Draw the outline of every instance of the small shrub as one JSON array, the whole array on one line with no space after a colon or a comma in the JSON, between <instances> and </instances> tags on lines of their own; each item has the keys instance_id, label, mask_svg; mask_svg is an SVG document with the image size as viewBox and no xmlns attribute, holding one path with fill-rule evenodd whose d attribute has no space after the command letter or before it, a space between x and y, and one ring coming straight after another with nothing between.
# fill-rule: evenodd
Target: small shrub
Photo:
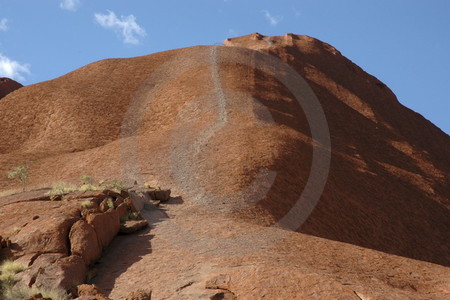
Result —
<instances>
[{"instance_id":1,"label":"small shrub","mask_svg":"<svg viewBox=\"0 0 450 300\"><path fill-rule=\"evenodd\" d=\"M79 188L80 191L91 191L102 190L104 189L103 184L103 182L98 185L95 185L92 177L87 175L83 175L81 178L82 185Z\"/></svg>"},{"instance_id":2,"label":"small shrub","mask_svg":"<svg viewBox=\"0 0 450 300\"><path fill-rule=\"evenodd\" d=\"M131 211L126 214L126 215L122 217L120 221L122 222L122 223L127 221L130 220L139 220L141 219L141 215L137 212L131 212Z\"/></svg>"},{"instance_id":3,"label":"small shrub","mask_svg":"<svg viewBox=\"0 0 450 300\"><path fill-rule=\"evenodd\" d=\"M55 184L54 184L51 191L48 192L49 195L54 197L55 196L61 196L65 194L70 193L76 190L76 187L73 185L67 183L61 182L60 182Z\"/></svg>"},{"instance_id":4,"label":"small shrub","mask_svg":"<svg viewBox=\"0 0 450 300\"><path fill-rule=\"evenodd\" d=\"M114 208L114 203L112 199L113 198L108 198L107 200L107 204L108 208Z\"/></svg>"},{"instance_id":5,"label":"small shrub","mask_svg":"<svg viewBox=\"0 0 450 300\"><path fill-rule=\"evenodd\" d=\"M13 288L9 288L5 290L1 299L8 300L26 299L32 297L33 295L40 294L45 298L49 298L53 300L68 300L73 298L62 289L53 289L53 290L41 288L31 287L25 286L15 287Z\"/></svg>"},{"instance_id":6,"label":"small shrub","mask_svg":"<svg viewBox=\"0 0 450 300\"><path fill-rule=\"evenodd\" d=\"M139 212L130 212L130 219L135 220L140 220L141 218L141 216Z\"/></svg>"},{"instance_id":7,"label":"small shrub","mask_svg":"<svg viewBox=\"0 0 450 300\"><path fill-rule=\"evenodd\" d=\"M147 189L151 189L152 188L152 184L150 183L144 183L143 187Z\"/></svg>"},{"instance_id":8,"label":"small shrub","mask_svg":"<svg viewBox=\"0 0 450 300\"><path fill-rule=\"evenodd\" d=\"M90 191L103 190L103 187L94 185L92 184L84 184L80 186L79 190L82 191Z\"/></svg>"},{"instance_id":9,"label":"small shrub","mask_svg":"<svg viewBox=\"0 0 450 300\"><path fill-rule=\"evenodd\" d=\"M21 181L23 192L24 190L25 192L28 179L28 167L26 166L20 166L13 168L8 174L8 178L11 179L17 179L20 183Z\"/></svg>"},{"instance_id":10,"label":"small shrub","mask_svg":"<svg viewBox=\"0 0 450 300\"><path fill-rule=\"evenodd\" d=\"M152 189L161 190L161 188L159 185L158 187L156 183L144 183L143 187L147 189Z\"/></svg>"},{"instance_id":11,"label":"small shrub","mask_svg":"<svg viewBox=\"0 0 450 300\"><path fill-rule=\"evenodd\" d=\"M26 265L10 260L5 260L0 266L0 299L5 300L9 300L26 299L40 293L45 298L50 298L53 300L68 300L72 298L63 290L61 289L56 289L50 290L32 287L22 286L15 286L15 282L19 279L15 276L19 273L27 269Z\"/></svg>"},{"instance_id":12,"label":"small shrub","mask_svg":"<svg viewBox=\"0 0 450 300\"><path fill-rule=\"evenodd\" d=\"M93 202L90 200L85 200L81 202L81 207L87 209L92 208L93 206Z\"/></svg>"},{"instance_id":13,"label":"small shrub","mask_svg":"<svg viewBox=\"0 0 450 300\"><path fill-rule=\"evenodd\" d=\"M83 175L82 177L81 175L81 179L82 185L91 185L92 183L92 177L87 175Z\"/></svg>"},{"instance_id":14,"label":"small shrub","mask_svg":"<svg viewBox=\"0 0 450 300\"><path fill-rule=\"evenodd\" d=\"M122 182L118 180L114 180L105 186L108 186L106 187L116 192L120 192L122 190L126 188L125 184Z\"/></svg>"},{"instance_id":15,"label":"small shrub","mask_svg":"<svg viewBox=\"0 0 450 300\"><path fill-rule=\"evenodd\" d=\"M12 288L17 279L16 274L21 272L26 269L26 266L20 263L12 261L13 260L5 260L0 266L0 289L5 290Z\"/></svg>"}]
</instances>

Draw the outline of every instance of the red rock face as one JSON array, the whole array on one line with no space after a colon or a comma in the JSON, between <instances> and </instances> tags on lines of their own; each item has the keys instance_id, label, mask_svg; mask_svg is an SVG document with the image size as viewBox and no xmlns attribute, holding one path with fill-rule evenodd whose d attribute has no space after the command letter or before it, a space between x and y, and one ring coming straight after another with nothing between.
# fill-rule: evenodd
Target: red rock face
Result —
<instances>
[{"instance_id":1,"label":"red rock face","mask_svg":"<svg viewBox=\"0 0 450 300\"><path fill-rule=\"evenodd\" d=\"M23 85L11 79L2 77L1 79L0 77L0 99L4 97L10 93L22 87Z\"/></svg>"},{"instance_id":2,"label":"red rock face","mask_svg":"<svg viewBox=\"0 0 450 300\"><path fill-rule=\"evenodd\" d=\"M400 104L390 89L347 59L330 45L306 36L288 35L280 37L267 37L256 34L224 41L228 47L194 47L134 58L99 61L54 80L25 87L0 102L2 118L0 125L0 169L2 173L26 160L32 162L31 184L76 180L83 174L111 178L128 170L135 170L129 179L143 181L154 179L166 186L177 187L189 198L207 194L208 202L240 218L268 225L275 223L291 209L303 190L309 176L313 152L310 127L305 113L288 89L275 78L253 66L230 62L230 58L245 54L234 53L238 46L256 50L247 60L255 60L258 53L268 53L285 62L306 80L319 100L326 117L331 141L331 165L324 192L310 217L300 228L301 232L426 261L449 265L450 216L449 207L450 187L449 136L421 116ZM276 172L273 184L263 191L263 198L254 206L247 190L261 169ZM224 92L226 103L221 113L218 89L217 81ZM15 184L0 176L0 185L7 188ZM140 109L139 99L152 99ZM137 138L136 144L124 138L131 135ZM181 67L189 62L193 65L180 73ZM220 121L226 115L226 121L222 126ZM191 144L202 151L191 150Z\"/></svg>"},{"instance_id":3,"label":"red rock face","mask_svg":"<svg viewBox=\"0 0 450 300\"><path fill-rule=\"evenodd\" d=\"M271 266L270 261L289 265L270 269L247 268L231 275L231 292L251 299L249 286L260 284L256 298L281 296L287 299L298 290L284 288L285 274L297 273L289 284L302 283L301 291L313 290L324 299L341 295L350 298L361 287L361 298L381 298L387 289L399 292L395 298L421 298L413 294L437 290L439 300L449 287L430 278L448 278L450 227L450 162L448 158L450 137L420 115L401 105L388 87L353 63L330 45L309 37L289 34L277 38L254 34L224 41L225 47L193 47L127 59L113 59L96 62L54 80L22 88L1 101L0 144L0 174L27 161L30 167L30 186L60 181L77 181L84 173L105 180L121 178L142 183L155 181L183 194L184 204L166 207L171 217L159 222L166 226L171 222L195 235L180 253L166 245L180 241L164 235L172 232L166 228L155 230L153 257L148 252L147 237L118 249L131 265L137 252L145 258L141 266L119 265L115 256L109 259L99 280L119 298L131 288L124 275L118 278L108 274L110 268L126 273L145 285L151 280L160 295L171 298L175 290L193 292L204 278L193 276L213 267L204 265L206 259L189 249L206 239L212 241L194 249L201 249L215 245L212 237L232 237L232 224L237 224L245 232L250 224L263 231L280 220L294 208L308 181L316 148L328 154L331 161L323 192L304 223L294 229L299 231L269 250L265 258L258 254L258 240L247 241L246 246L256 249L254 258L248 258L248 264ZM287 70L257 67L265 53L285 63L303 78L316 96L325 115L331 145L319 144L314 136L309 113L295 98L294 93L279 79ZM95 230L102 249L117 232L119 216L117 212L89 216L87 221ZM216 259L217 266L245 265L247 261ZM0 175L0 185L6 189L19 187ZM205 249L203 254L224 253L228 248L218 243L216 251ZM80 241L89 240L89 234L80 229ZM99 251L93 251L84 261L93 261ZM191 290L189 284L190 275L196 278ZM185 276L186 282L178 282L178 275ZM260 173L269 181L257 181ZM274 173L273 177L263 175L264 171ZM106 229L98 223L113 224ZM261 287L267 282L270 292ZM302 267L288 272L293 265ZM421 276L412 277L417 269ZM272 277L278 284L273 289Z\"/></svg>"}]
</instances>

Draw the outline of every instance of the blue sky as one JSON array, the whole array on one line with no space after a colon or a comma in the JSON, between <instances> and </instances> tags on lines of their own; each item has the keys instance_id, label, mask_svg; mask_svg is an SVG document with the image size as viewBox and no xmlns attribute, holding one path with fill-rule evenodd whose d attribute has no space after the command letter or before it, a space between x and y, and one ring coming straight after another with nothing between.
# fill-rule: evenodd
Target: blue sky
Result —
<instances>
[{"instance_id":1,"label":"blue sky","mask_svg":"<svg viewBox=\"0 0 450 300\"><path fill-rule=\"evenodd\" d=\"M448 134L450 133L450 1L444 0L421 1L415 0L366 1L358 0L271 0L193 0L189 1L161 0L143 1L93 0L0 0L0 76L12 77L26 85L55 78L94 61L114 57L130 57L183 47L221 43L225 38L257 32L267 35L282 35L288 32L312 36L333 45L344 55L389 86L403 104L422 114Z\"/></svg>"}]
</instances>

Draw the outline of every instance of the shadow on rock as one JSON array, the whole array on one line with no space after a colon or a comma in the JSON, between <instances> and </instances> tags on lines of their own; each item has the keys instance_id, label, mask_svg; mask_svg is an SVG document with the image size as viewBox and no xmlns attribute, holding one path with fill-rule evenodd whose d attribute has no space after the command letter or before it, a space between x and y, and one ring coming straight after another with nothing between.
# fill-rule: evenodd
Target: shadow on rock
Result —
<instances>
[{"instance_id":1,"label":"shadow on rock","mask_svg":"<svg viewBox=\"0 0 450 300\"><path fill-rule=\"evenodd\" d=\"M118 235L106 250L103 256L96 265L97 273L92 282L102 288L107 296L109 294L114 286L117 279L131 266L142 259L142 257L152 252L151 243L151 239L155 236L150 234L151 229L148 228L136 234L128 235Z\"/></svg>"}]
</instances>

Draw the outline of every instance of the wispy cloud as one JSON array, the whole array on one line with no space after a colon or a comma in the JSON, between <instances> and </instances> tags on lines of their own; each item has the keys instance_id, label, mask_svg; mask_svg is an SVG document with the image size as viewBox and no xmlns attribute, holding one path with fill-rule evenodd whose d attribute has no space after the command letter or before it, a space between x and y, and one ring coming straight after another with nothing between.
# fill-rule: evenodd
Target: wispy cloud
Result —
<instances>
[{"instance_id":1,"label":"wispy cloud","mask_svg":"<svg viewBox=\"0 0 450 300\"><path fill-rule=\"evenodd\" d=\"M2 18L1 20L0 18L0 31L7 31L8 29L8 24L7 26L8 20L6 18Z\"/></svg>"},{"instance_id":2,"label":"wispy cloud","mask_svg":"<svg viewBox=\"0 0 450 300\"><path fill-rule=\"evenodd\" d=\"M0 77L8 77L17 80L21 81L25 81L24 75L26 75L30 74L30 72L29 65L20 63L9 58L0 53Z\"/></svg>"},{"instance_id":3,"label":"wispy cloud","mask_svg":"<svg viewBox=\"0 0 450 300\"><path fill-rule=\"evenodd\" d=\"M134 15L123 16L119 19L114 12L108 10L108 14L95 14L95 20L104 28L113 30L117 33L123 38L123 42L129 44L138 44L139 42L138 37L145 37L146 33L145 29L140 26L136 23L136 19Z\"/></svg>"},{"instance_id":4,"label":"wispy cloud","mask_svg":"<svg viewBox=\"0 0 450 300\"><path fill-rule=\"evenodd\" d=\"M267 10L263 10L262 12L267 20L268 20L271 26L276 26L282 19L282 17L278 16L274 16Z\"/></svg>"},{"instance_id":5,"label":"wispy cloud","mask_svg":"<svg viewBox=\"0 0 450 300\"><path fill-rule=\"evenodd\" d=\"M62 0L64 1L60 2L60 8L65 10L72 11L76 11L78 8L80 4L80 0Z\"/></svg>"}]
</instances>

